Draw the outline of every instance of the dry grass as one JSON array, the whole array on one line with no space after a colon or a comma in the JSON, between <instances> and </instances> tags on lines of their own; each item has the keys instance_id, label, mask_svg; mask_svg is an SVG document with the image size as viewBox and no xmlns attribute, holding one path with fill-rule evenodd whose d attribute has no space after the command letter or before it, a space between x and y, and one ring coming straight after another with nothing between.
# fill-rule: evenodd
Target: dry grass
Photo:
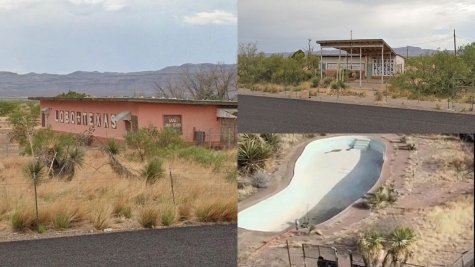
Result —
<instances>
[{"instance_id":1,"label":"dry grass","mask_svg":"<svg viewBox=\"0 0 475 267\"><path fill-rule=\"evenodd\" d=\"M473 153L473 144L464 143L457 140L443 139L443 137L436 137L436 140L428 140L428 144L432 147L436 149L436 153L433 154L430 159L425 161L423 164L436 170L432 178L435 181L456 181L469 178L473 179L473 166L474 162Z\"/></svg>"},{"instance_id":2,"label":"dry grass","mask_svg":"<svg viewBox=\"0 0 475 267\"><path fill-rule=\"evenodd\" d=\"M444 259L449 261L454 250L459 251L461 254L464 250L464 247L469 247L473 242L474 209L473 208L474 202L473 195L469 196L464 196L454 201L449 202L441 206L438 206L424 210L422 216L420 223L415 227L418 238L415 244L414 253L415 256L411 263L426 265L429 263L436 264L443 264L437 260ZM451 262L444 262L449 265Z\"/></svg>"},{"instance_id":3,"label":"dry grass","mask_svg":"<svg viewBox=\"0 0 475 267\"><path fill-rule=\"evenodd\" d=\"M113 222L120 223L127 221L139 227L144 209L153 208L159 222L164 225L171 225L179 223L178 217L183 220L233 222L237 221L237 203L236 192L237 182L229 179L229 175L226 170L236 165L236 150L226 151L226 159L220 163L220 169L213 166L204 166L200 163L182 159L164 160L164 166L167 170L167 176L152 185L146 184L144 179L140 178L131 179L118 177L107 163L107 157L98 151L88 151L86 155L85 167L78 172L71 182L47 178L38 186L38 199L40 222L47 229L58 229L88 225L98 229L114 227ZM0 159L5 167L0 173L0 229L24 230L28 228L34 229L36 218L33 182L19 171L28 163L29 157L16 156ZM123 157L119 157L127 168L139 170L144 163L129 161ZM173 207L172 194L168 166L172 169L177 209Z\"/></svg>"}]
</instances>

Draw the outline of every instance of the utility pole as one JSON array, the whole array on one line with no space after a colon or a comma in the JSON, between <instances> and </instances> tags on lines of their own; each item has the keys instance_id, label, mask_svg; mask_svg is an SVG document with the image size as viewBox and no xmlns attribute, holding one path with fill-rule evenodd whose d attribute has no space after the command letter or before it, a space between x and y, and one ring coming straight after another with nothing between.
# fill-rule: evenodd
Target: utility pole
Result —
<instances>
[{"instance_id":1,"label":"utility pole","mask_svg":"<svg viewBox=\"0 0 475 267\"><path fill-rule=\"evenodd\" d=\"M456 47L456 41L455 28L454 31L454 54L456 58L457 53L455 52L457 52Z\"/></svg>"}]
</instances>

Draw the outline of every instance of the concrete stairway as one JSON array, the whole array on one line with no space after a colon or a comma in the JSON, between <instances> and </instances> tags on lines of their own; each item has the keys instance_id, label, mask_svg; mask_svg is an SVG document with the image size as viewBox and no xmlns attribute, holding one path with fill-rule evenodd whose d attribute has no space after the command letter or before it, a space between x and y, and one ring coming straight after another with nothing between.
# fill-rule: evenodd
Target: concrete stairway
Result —
<instances>
[{"instance_id":1,"label":"concrete stairway","mask_svg":"<svg viewBox=\"0 0 475 267\"><path fill-rule=\"evenodd\" d=\"M369 147L370 139L358 138L354 141L352 148L354 149L365 150L367 150Z\"/></svg>"}]
</instances>

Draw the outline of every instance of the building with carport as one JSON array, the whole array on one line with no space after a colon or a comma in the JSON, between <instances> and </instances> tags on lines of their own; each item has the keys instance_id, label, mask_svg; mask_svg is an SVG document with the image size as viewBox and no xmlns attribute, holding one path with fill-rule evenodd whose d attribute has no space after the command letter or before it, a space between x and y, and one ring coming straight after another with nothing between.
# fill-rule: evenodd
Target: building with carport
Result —
<instances>
[{"instance_id":1,"label":"building with carport","mask_svg":"<svg viewBox=\"0 0 475 267\"><path fill-rule=\"evenodd\" d=\"M354 39L350 40L331 40L315 41L321 46L320 57L321 68L320 69L322 79L324 70L326 75L331 75L336 72L338 77L341 77L343 70L346 69L357 71L359 74L360 88L363 77L367 79L381 79L381 84L383 84L384 80L389 78L395 74L404 72L404 57L398 54L382 39ZM332 48L338 50L338 59L335 55L331 56L323 54L323 48ZM344 50L344 55L341 54ZM342 55L344 59L342 62Z\"/></svg>"}]
</instances>

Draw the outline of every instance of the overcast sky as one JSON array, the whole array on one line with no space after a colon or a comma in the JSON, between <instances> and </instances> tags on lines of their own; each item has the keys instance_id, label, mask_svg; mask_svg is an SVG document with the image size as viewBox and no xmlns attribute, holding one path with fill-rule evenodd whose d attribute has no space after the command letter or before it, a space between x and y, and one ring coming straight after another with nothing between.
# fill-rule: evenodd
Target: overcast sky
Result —
<instances>
[{"instance_id":1,"label":"overcast sky","mask_svg":"<svg viewBox=\"0 0 475 267\"><path fill-rule=\"evenodd\" d=\"M237 41L237 0L177 0L173 1L163 0L0 0L0 71L10 71L24 74L29 72L66 74L76 71L124 72L156 70L169 66L187 63L236 63Z\"/></svg>"},{"instance_id":2,"label":"overcast sky","mask_svg":"<svg viewBox=\"0 0 475 267\"><path fill-rule=\"evenodd\" d=\"M403 47L407 45L433 49L445 49L454 50L453 32L455 28L457 39L457 47L475 41L475 0L455 0L451 1L441 0L406 0L390 1L368 0L320 0L316 1L302 0L274 0L270 1L254 0L239 0L238 5L239 18L238 23L238 40L241 45L256 42L259 50L270 53L291 52L308 47L308 39L310 38L315 51L320 49L319 45L314 42L320 40L331 40L350 39L350 31L353 30L353 39L384 39L392 48Z\"/></svg>"}]
</instances>

